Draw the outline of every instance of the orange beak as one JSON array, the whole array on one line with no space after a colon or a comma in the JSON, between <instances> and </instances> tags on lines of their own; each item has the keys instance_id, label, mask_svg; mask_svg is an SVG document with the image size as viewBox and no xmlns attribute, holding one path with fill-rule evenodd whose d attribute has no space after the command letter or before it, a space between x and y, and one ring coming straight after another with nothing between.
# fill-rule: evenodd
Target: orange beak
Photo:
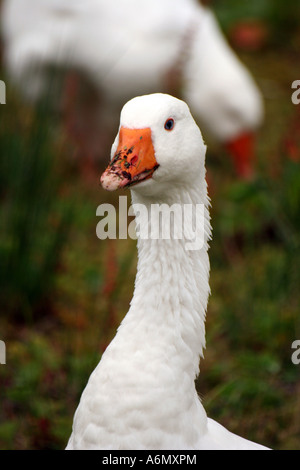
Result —
<instances>
[{"instance_id":1,"label":"orange beak","mask_svg":"<svg viewBox=\"0 0 300 470\"><path fill-rule=\"evenodd\" d=\"M159 166L155 158L155 153L152 141L150 128L138 129L130 129L121 127L119 134L119 144L114 156L107 168L101 177L101 183L104 189L111 191L121 188L132 186L140 182L151 178L154 172Z\"/></svg>"},{"instance_id":2,"label":"orange beak","mask_svg":"<svg viewBox=\"0 0 300 470\"><path fill-rule=\"evenodd\" d=\"M249 179L253 176L254 172L254 166L255 144L255 135L251 133L247 133L242 135L230 142L226 144L226 148L230 155L232 156L237 174L243 179Z\"/></svg>"}]
</instances>

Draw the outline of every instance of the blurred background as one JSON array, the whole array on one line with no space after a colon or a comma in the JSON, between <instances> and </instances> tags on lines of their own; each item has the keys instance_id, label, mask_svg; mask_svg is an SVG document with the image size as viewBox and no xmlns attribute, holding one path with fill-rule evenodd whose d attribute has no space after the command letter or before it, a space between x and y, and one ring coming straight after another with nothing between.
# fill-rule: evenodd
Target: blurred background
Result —
<instances>
[{"instance_id":1,"label":"blurred background","mask_svg":"<svg viewBox=\"0 0 300 470\"><path fill-rule=\"evenodd\" d=\"M136 269L136 242L132 240L99 240L96 236L96 208L103 202L118 205L118 195L130 195L126 191L111 194L102 190L98 178L108 162L110 147L119 126L112 110L104 108L105 133L99 126L94 106L102 103L93 86L82 85L72 67L57 64L41 99L28 99L6 65L6 43L2 34L0 77L6 84L6 104L0 108L0 339L5 341L7 350L6 365L0 365L0 449L64 449L70 434L73 416L84 386L128 308L132 296ZM292 342L300 337L300 217L300 107L291 103L292 81L299 79L300 27L299 2L275 0L212 0L204 2L213 12L229 44L254 78L263 100L264 117L256 132L255 160L251 177L238 173L235 162L215 138L203 134L208 144L207 164L213 232L210 252L211 268L211 293L207 315L207 346L197 387L207 413L235 433L276 449L300 449L300 367L291 362ZM16 20L16 35L21 34L23 25ZM188 40L182 52L183 57L191 46ZM112 103L111 109L121 110L119 103ZM222 68L219 72L220 89L223 75ZM2 33L5 28L1 9Z\"/></svg>"}]
</instances>

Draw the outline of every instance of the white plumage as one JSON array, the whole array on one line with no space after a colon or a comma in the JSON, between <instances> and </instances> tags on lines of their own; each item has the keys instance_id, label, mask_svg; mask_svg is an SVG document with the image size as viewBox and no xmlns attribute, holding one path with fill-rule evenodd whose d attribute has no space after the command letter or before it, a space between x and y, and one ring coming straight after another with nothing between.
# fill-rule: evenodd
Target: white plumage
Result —
<instances>
[{"instance_id":1,"label":"white plumage","mask_svg":"<svg viewBox=\"0 0 300 470\"><path fill-rule=\"evenodd\" d=\"M182 80L181 98L188 103L195 118L201 127L217 141L226 144L255 131L261 124L263 117L263 105L260 92L249 72L236 56L225 39L211 10L200 5L197 0L117 0L42 0L5 0L2 21L6 63L12 77L29 97L35 99L48 87L47 76L47 66L77 70L86 76L100 92L106 117L135 95L168 91L170 72L179 61L179 73ZM249 161L240 167L241 173L248 170Z\"/></svg>"},{"instance_id":2,"label":"white plumage","mask_svg":"<svg viewBox=\"0 0 300 470\"><path fill-rule=\"evenodd\" d=\"M194 227L196 237L204 233L202 249L188 250L186 244L190 238L189 231L183 230L182 238L171 234L170 239L138 237L138 264L134 292L130 307L117 332L91 376L82 396L74 418L73 430L67 446L67 450L80 449L262 449L265 448L231 433L207 416L195 389L195 379L199 372L199 361L205 346L205 319L209 290L209 269L208 244L211 233L205 172L205 147L200 131L192 117L188 107L184 102L165 94L155 94L135 98L127 103L122 110L118 135L112 147L111 162L101 178L102 186L109 190L130 186L135 210L140 205L149 212L140 211L139 227L159 230L159 221L148 216L154 204L166 204L169 208L174 204L183 209L187 203L194 211L197 204L204 205L204 215L199 226L192 217L185 221L186 228Z\"/></svg>"}]
</instances>

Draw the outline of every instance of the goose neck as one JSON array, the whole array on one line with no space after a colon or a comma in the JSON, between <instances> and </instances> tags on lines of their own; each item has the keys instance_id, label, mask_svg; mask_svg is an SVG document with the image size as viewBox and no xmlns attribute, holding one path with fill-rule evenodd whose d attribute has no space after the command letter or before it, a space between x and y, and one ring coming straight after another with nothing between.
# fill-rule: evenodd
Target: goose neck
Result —
<instances>
[{"instance_id":1,"label":"goose neck","mask_svg":"<svg viewBox=\"0 0 300 470\"><path fill-rule=\"evenodd\" d=\"M210 232L206 186L201 197L199 190L194 193L191 188L171 193L167 197L157 198L145 197L133 192L133 207L141 210L136 224L143 228L138 235L138 262L134 293L129 314L129 319L134 316L137 326L143 330L142 338L151 341L160 338L160 348L152 348L161 351L165 346L169 351L171 346L176 344L177 352L187 359L184 363L185 371L189 369L193 377L198 374L199 360L205 346L205 315L209 291L209 261L207 251ZM189 233L183 229L180 237L176 229L176 210L173 219L173 223L168 223L164 218L173 216L169 209L175 205L180 210L196 211L197 203L200 207L200 227L195 227L194 235L198 230L202 230L201 248L193 249L187 249L190 242ZM158 228L158 222L151 212L155 206L154 215L160 212L162 224ZM170 227L169 237L164 236L163 230L166 226ZM189 213L186 217L186 224L192 224ZM158 212L163 204L166 210ZM145 328L149 335L145 334Z\"/></svg>"}]
</instances>

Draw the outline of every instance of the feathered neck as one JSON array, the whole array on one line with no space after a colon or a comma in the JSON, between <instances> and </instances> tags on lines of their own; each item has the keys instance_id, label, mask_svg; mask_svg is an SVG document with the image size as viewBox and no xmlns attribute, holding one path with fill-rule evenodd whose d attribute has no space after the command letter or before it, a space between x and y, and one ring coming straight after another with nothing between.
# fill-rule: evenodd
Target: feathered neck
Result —
<instances>
[{"instance_id":1,"label":"feathered neck","mask_svg":"<svg viewBox=\"0 0 300 470\"><path fill-rule=\"evenodd\" d=\"M139 347L153 350L152 354L158 353L170 359L169 352L175 347L177 355L182 358L181 365L184 373L188 373L193 381L199 370L199 359L205 346L205 317L209 290L209 272L208 243L211 231L208 208L209 204L205 179L199 177L188 187L179 185L170 189L165 196L158 197L144 196L138 191L132 191L132 200L137 219L137 224L141 229L138 235L138 262L134 293L130 309L119 330L140 336L144 342ZM204 209L203 213L204 218L194 226L195 232L197 226L199 241L204 237L202 249L187 249L190 236L183 227L181 239L176 239L171 226L170 239L161 239L162 232L157 226L157 217L150 218L152 207L159 204L179 209L186 210L183 222L190 227L193 222L188 214L196 214L196 207ZM143 238L147 232L146 228L157 239ZM162 215L160 228L167 222L163 219L167 212ZM156 344L159 337L159 348ZM177 363L175 368L181 367Z\"/></svg>"}]
</instances>

